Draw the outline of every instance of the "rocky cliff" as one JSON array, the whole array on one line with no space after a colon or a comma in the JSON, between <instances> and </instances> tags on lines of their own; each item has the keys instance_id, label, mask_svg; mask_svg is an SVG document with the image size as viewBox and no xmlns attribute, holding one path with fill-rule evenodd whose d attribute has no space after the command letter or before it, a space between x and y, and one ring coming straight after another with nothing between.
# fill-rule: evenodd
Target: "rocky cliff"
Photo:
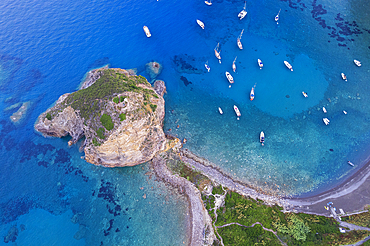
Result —
<instances>
[{"instance_id":1,"label":"rocky cliff","mask_svg":"<svg viewBox=\"0 0 370 246\"><path fill-rule=\"evenodd\" d=\"M155 82L155 91L144 77L133 75L122 69L111 69L107 67L90 71L80 90L62 95L53 106L39 116L34 128L45 136L61 137L71 135L70 145L76 143L80 138L85 137L84 144L85 160L93 164L111 167L122 166L133 166L150 160L159 152L165 149L166 140L162 127L163 120L165 115L163 94L165 90L164 81Z\"/></svg>"}]
</instances>

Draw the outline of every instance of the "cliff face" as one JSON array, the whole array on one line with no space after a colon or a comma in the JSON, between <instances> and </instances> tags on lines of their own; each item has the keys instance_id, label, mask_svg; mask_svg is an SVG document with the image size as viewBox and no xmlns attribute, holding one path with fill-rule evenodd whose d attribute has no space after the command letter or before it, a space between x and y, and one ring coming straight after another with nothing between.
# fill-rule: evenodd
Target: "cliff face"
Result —
<instances>
[{"instance_id":1,"label":"cliff face","mask_svg":"<svg viewBox=\"0 0 370 246\"><path fill-rule=\"evenodd\" d=\"M69 144L75 143L85 135L84 145L85 160L93 164L111 167L122 166L133 166L150 160L159 152L164 150L166 141L162 126L164 115L164 100L162 96L165 89L164 84L155 91L147 81L142 76L132 76L126 70L102 68L90 72L80 90L73 93L62 95L53 107L40 115L35 125L35 129L46 136L61 137L70 135L72 138Z\"/></svg>"}]
</instances>

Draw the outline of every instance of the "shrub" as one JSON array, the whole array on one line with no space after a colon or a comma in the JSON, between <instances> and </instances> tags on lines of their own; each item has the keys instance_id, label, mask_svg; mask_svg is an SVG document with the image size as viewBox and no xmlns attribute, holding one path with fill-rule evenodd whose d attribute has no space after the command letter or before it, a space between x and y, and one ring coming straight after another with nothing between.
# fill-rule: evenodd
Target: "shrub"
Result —
<instances>
[{"instance_id":1,"label":"shrub","mask_svg":"<svg viewBox=\"0 0 370 246\"><path fill-rule=\"evenodd\" d=\"M96 132L97 134L100 139L105 139L104 132L105 134L105 132L104 128L99 128Z\"/></svg>"},{"instance_id":2,"label":"shrub","mask_svg":"<svg viewBox=\"0 0 370 246\"><path fill-rule=\"evenodd\" d=\"M101 145L97 140L95 137L92 141L95 146L100 146Z\"/></svg>"},{"instance_id":3,"label":"shrub","mask_svg":"<svg viewBox=\"0 0 370 246\"><path fill-rule=\"evenodd\" d=\"M124 121L126 118L126 114L122 113L119 115L120 121Z\"/></svg>"},{"instance_id":4,"label":"shrub","mask_svg":"<svg viewBox=\"0 0 370 246\"><path fill-rule=\"evenodd\" d=\"M109 131L113 129L114 125L114 122L113 124L111 116L107 115L108 114L103 114L100 119L101 122L104 127Z\"/></svg>"},{"instance_id":5,"label":"shrub","mask_svg":"<svg viewBox=\"0 0 370 246\"><path fill-rule=\"evenodd\" d=\"M155 112L155 111L157 107L157 105L150 104L150 106L153 112Z\"/></svg>"},{"instance_id":6,"label":"shrub","mask_svg":"<svg viewBox=\"0 0 370 246\"><path fill-rule=\"evenodd\" d=\"M118 97L114 97L116 98L113 98L113 103L114 101L117 105L120 101Z\"/></svg>"},{"instance_id":7,"label":"shrub","mask_svg":"<svg viewBox=\"0 0 370 246\"><path fill-rule=\"evenodd\" d=\"M52 119L50 118L52 118L50 113L47 113L46 116L47 119L50 120Z\"/></svg>"},{"instance_id":8,"label":"shrub","mask_svg":"<svg viewBox=\"0 0 370 246\"><path fill-rule=\"evenodd\" d=\"M123 102L125 98L126 97L121 96L120 98L120 102Z\"/></svg>"}]
</instances>

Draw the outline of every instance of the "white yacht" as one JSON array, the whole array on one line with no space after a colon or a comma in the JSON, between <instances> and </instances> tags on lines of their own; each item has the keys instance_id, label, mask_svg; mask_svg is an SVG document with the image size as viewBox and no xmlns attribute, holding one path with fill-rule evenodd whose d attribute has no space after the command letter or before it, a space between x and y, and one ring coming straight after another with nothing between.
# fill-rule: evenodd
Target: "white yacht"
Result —
<instances>
[{"instance_id":1,"label":"white yacht","mask_svg":"<svg viewBox=\"0 0 370 246\"><path fill-rule=\"evenodd\" d=\"M361 66L361 62L357 60L354 60L354 62L359 68Z\"/></svg>"},{"instance_id":2,"label":"white yacht","mask_svg":"<svg viewBox=\"0 0 370 246\"><path fill-rule=\"evenodd\" d=\"M206 4L209 6L213 5L212 4L211 0L207 1L209 0L206 0L205 3Z\"/></svg>"},{"instance_id":3,"label":"white yacht","mask_svg":"<svg viewBox=\"0 0 370 246\"><path fill-rule=\"evenodd\" d=\"M261 70L263 68L263 64L261 60L259 58L258 60L258 64Z\"/></svg>"},{"instance_id":4,"label":"white yacht","mask_svg":"<svg viewBox=\"0 0 370 246\"><path fill-rule=\"evenodd\" d=\"M275 17L275 21L277 22L278 25L279 16L281 9L280 9L278 13Z\"/></svg>"},{"instance_id":5,"label":"white yacht","mask_svg":"<svg viewBox=\"0 0 370 246\"><path fill-rule=\"evenodd\" d=\"M203 30L205 26L203 22L198 19L196 21L199 26L200 26Z\"/></svg>"},{"instance_id":6,"label":"white yacht","mask_svg":"<svg viewBox=\"0 0 370 246\"><path fill-rule=\"evenodd\" d=\"M260 136L260 141L262 146L264 146L265 135L263 131L261 131Z\"/></svg>"},{"instance_id":7,"label":"white yacht","mask_svg":"<svg viewBox=\"0 0 370 246\"><path fill-rule=\"evenodd\" d=\"M288 69L291 69L289 70L293 71L293 69L290 63L286 61L284 61L284 63Z\"/></svg>"},{"instance_id":8,"label":"white yacht","mask_svg":"<svg viewBox=\"0 0 370 246\"><path fill-rule=\"evenodd\" d=\"M330 122L331 121L327 118L323 118L323 123L324 121L325 125L328 125Z\"/></svg>"},{"instance_id":9,"label":"white yacht","mask_svg":"<svg viewBox=\"0 0 370 246\"><path fill-rule=\"evenodd\" d=\"M234 80L232 76L229 72L225 72L225 74L230 84L233 84L234 82Z\"/></svg>"}]
</instances>

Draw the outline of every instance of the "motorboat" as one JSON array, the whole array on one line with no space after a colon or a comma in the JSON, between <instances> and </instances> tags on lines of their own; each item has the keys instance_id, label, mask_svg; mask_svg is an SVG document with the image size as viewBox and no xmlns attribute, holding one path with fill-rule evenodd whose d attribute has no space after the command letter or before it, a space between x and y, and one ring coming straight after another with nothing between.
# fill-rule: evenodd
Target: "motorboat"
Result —
<instances>
[{"instance_id":1,"label":"motorboat","mask_svg":"<svg viewBox=\"0 0 370 246\"><path fill-rule=\"evenodd\" d=\"M343 110L343 113L346 114L347 114L347 111Z\"/></svg>"},{"instance_id":2,"label":"motorboat","mask_svg":"<svg viewBox=\"0 0 370 246\"><path fill-rule=\"evenodd\" d=\"M330 122L331 121L327 118L323 118L323 123L324 121L325 125L328 125Z\"/></svg>"},{"instance_id":3,"label":"motorboat","mask_svg":"<svg viewBox=\"0 0 370 246\"><path fill-rule=\"evenodd\" d=\"M278 25L279 16L281 9L280 9L278 13L275 17L275 21L277 22Z\"/></svg>"},{"instance_id":4,"label":"motorboat","mask_svg":"<svg viewBox=\"0 0 370 246\"><path fill-rule=\"evenodd\" d=\"M290 63L286 61L284 61L284 63L288 69L291 69L289 70L293 71L293 69Z\"/></svg>"},{"instance_id":5,"label":"motorboat","mask_svg":"<svg viewBox=\"0 0 370 246\"><path fill-rule=\"evenodd\" d=\"M196 21L199 26L200 26L203 30L205 26L203 22L198 19Z\"/></svg>"},{"instance_id":6,"label":"motorboat","mask_svg":"<svg viewBox=\"0 0 370 246\"><path fill-rule=\"evenodd\" d=\"M308 96L308 94L306 92L302 91L303 96L307 98Z\"/></svg>"},{"instance_id":7,"label":"motorboat","mask_svg":"<svg viewBox=\"0 0 370 246\"><path fill-rule=\"evenodd\" d=\"M209 6L213 5L212 4L211 0L209 1L206 0L205 3L206 4Z\"/></svg>"},{"instance_id":8,"label":"motorboat","mask_svg":"<svg viewBox=\"0 0 370 246\"><path fill-rule=\"evenodd\" d=\"M234 82L234 80L232 76L229 72L225 72L225 74L230 84L233 84Z\"/></svg>"},{"instance_id":9,"label":"motorboat","mask_svg":"<svg viewBox=\"0 0 370 246\"><path fill-rule=\"evenodd\" d=\"M234 107L234 110L237 116L240 117L241 115L241 114L237 106L236 105L232 106ZM238 117L238 119L239 119L239 118Z\"/></svg>"},{"instance_id":10,"label":"motorboat","mask_svg":"<svg viewBox=\"0 0 370 246\"><path fill-rule=\"evenodd\" d=\"M237 39L237 44L240 50L241 49L242 51L243 47L241 41L242 36L244 29L243 29Z\"/></svg>"},{"instance_id":11,"label":"motorboat","mask_svg":"<svg viewBox=\"0 0 370 246\"><path fill-rule=\"evenodd\" d=\"M347 161L347 163L353 167L354 167L354 165L351 161Z\"/></svg>"},{"instance_id":12,"label":"motorboat","mask_svg":"<svg viewBox=\"0 0 370 246\"><path fill-rule=\"evenodd\" d=\"M264 146L265 135L263 131L261 131L260 136L260 141L262 146Z\"/></svg>"},{"instance_id":13,"label":"motorboat","mask_svg":"<svg viewBox=\"0 0 370 246\"><path fill-rule=\"evenodd\" d=\"M210 68L208 64L208 60L205 64L205 68L206 68L208 72L210 72Z\"/></svg>"},{"instance_id":14,"label":"motorboat","mask_svg":"<svg viewBox=\"0 0 370 246\"><path fill-rule=\"evenodd\" d=\"M243 9L244 10L240 11L240 14L239 12L238 16L241 21L247 14L246 7L246 1Z\"/></svg>"},{"instance_id":15,"label":"motorboat","mask_svg":"<svg viewBox=\"0 0 370 246\"><path fill-rule=\"evenodd\" d=\"M254 93L254 87L252 87L250 94L250 100L253 101L255 96Z\"/></svg>"},{"instance_id":16,"label":"motorboat","mask_svg":"<svg viewBox=\"0 0 370 246\"><path fill-rule=\"evenodd\" d=\"M221 63L221 59L219 47L219 43L218 43L214 50L216 58L219 59L219 63Z\"/></svg>"},{"instance_id":17,"label":"motorboat","mask_svg":"<svg viewBox=\"0 0 370 246\"><path fill-rule=\"evenodd\" d=\"M324 113L327 113L327 111L325 107L322 108L322 109Z\"/></svg>"},{"instance_id":18,"label":"motorboat","mask_svg":"<svg viewBox=\"0 0 370 246\"><path fill-rule=\"evenodd\" d=\"M233 72L236 72L236 61L237 57L235 57L235 58L232 65Z\"/></svg>"},{"instance_id":19,"label":"motorboat","mask_svg":"<svg viewBox=\"0 0 370 246\"><path fill-rule=\"evenodd\" d=\"M222 110L219 106L218 108L219 112L222 116L223 112Z\"/></svg>"},{"instance_id":20,"label":"motorboat","mask_svg":"<svg viewBox=\"0 0 370 246\"><path fill-rule=\"evenodd\" d=\"M143 29L147 37L151 37L151 34L148 27L147 26L143 26Z\"/></svg>"},{"instance_id":21,"label":"motorboat","mask_svg":"<svg viewBox=\"0 0 370 246\"><path fill-rule=\"evenodd\" d=\"M261 60L259 58L258 60L258 64L261 70L263 68L263 64Z\"/></svg>"},{"instance_id":22,"label":"motorboat","mask_svg":"<svg viewBox=\"0 0 370 246\"><path fill-rule=\"evenodd\" d=\"M341 73L341 76L343 80L347 81L347 78L345 74L343 73Z\"/></svg>"},{"instance_id":23,"label":"motorboat","mask_svg":"<svg viewBox=\"0 0 370 246\"><path fill-rule=\"evenodd\" d=\"M361 66L361 62L357 60L354 60L354 62L359 68Z\"/></svg>"}]
</instances>

